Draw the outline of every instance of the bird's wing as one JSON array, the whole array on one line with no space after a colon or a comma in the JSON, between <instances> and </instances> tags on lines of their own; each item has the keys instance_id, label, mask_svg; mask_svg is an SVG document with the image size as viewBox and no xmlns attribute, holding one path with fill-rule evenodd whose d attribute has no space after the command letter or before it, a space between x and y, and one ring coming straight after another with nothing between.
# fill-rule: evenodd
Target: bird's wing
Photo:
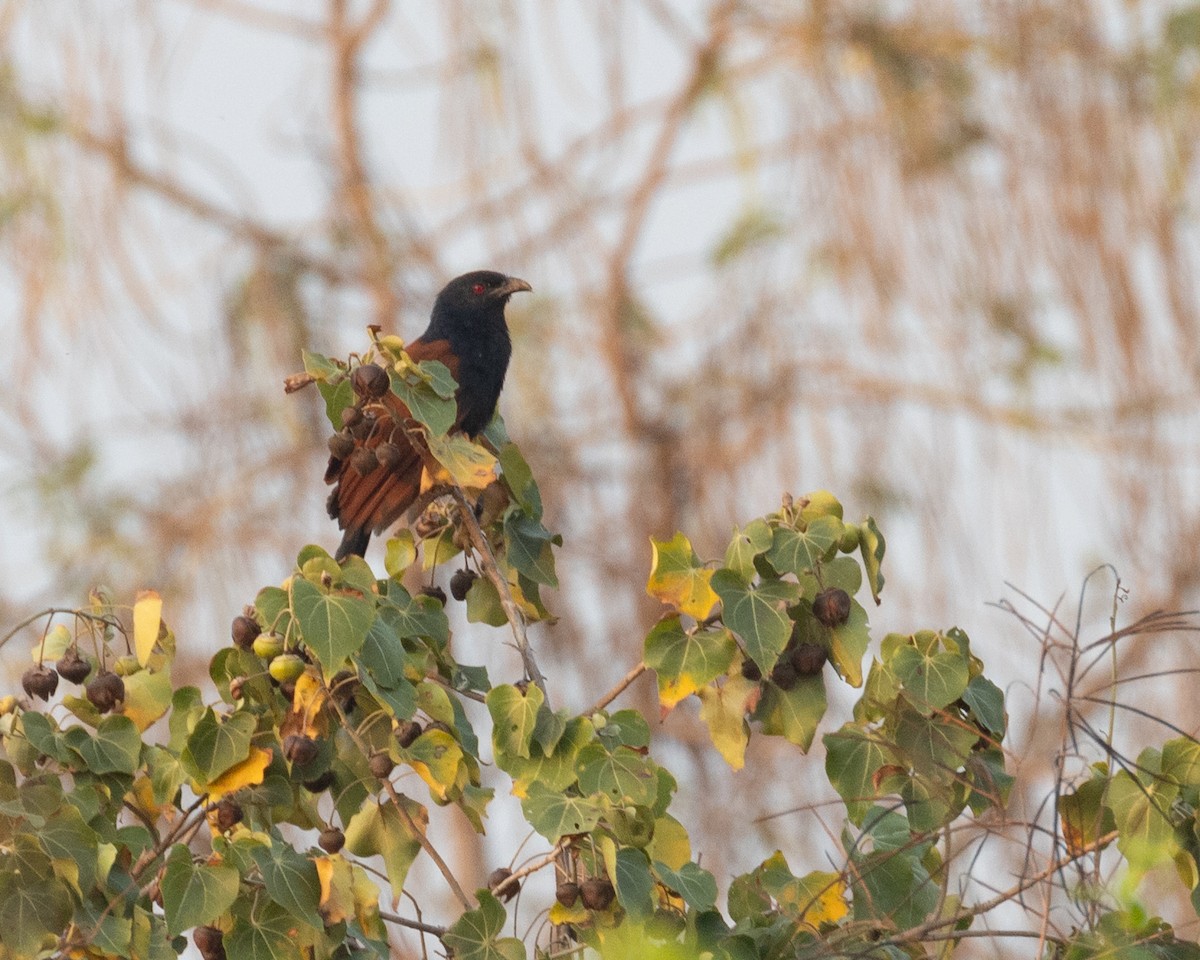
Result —
<instances>
[{"instance_id":1,"label":"bird's wing","mask_svg":"<svg viewBox=\"0 0 1200 960\"><path fill-rule=\"evenodd\" d=\"M374 426L365 438L355 440L355 450L363 448L374 450L387 441L393 444L402 452L398 462L391 466L380 464L364 475L351 466L353 455L344 459L331 456L325 476L326 483L337 483L329 499L329 513L347 533L345 543L380 532L396 521L419 496L423 460L399 424L412 417L410 411L402 401L389 391L380 400L367 405L365 412L375 414ZM448 367L452 375L458 376L458 359L447 340L416 340L407 347L408 354L415 361L438 360Z\"/></svg>"}]
</instances>

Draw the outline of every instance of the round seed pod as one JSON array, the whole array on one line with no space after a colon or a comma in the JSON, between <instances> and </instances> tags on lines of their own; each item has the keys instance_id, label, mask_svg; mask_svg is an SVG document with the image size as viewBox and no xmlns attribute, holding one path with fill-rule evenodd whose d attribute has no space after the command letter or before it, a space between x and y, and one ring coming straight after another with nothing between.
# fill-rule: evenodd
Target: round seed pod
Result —
<instances>
[{"instance_id":1,"label":"round seed pod","mask_svg":"<svg viewBox=\"0 0 1200 960\"><path fill-rule=\"evenodd\" d=\"M444 608L447 600L446 594L442 587L435 585L423 587L420 592L422 595L432 597L440 603Z\"/></svg>"},{"instance_id":2,"label":"round seed pod","mask_svg":"<svg viewBox=\"0 0 1200 960\"><path fill-rule=\"evenodd\" d=\"M351 467L358 473L364 476L370 473L378 466L379 462L374 451L366 448L358 448L352 455L350 459Z\"/></svg>"},{"instance_id":3,"label":"round seed pod","mask_svg":"<svg viewBox=\"0 0 1200 960\"><path fill-rule=\"evenodd\" d=\"M833 628L841 625L847 622L851 611L851 599L846 591L836 587L831 587L817 594L813 601L813 613L815 618L826 627Z\"/></svg>"},{"instance_id":4,"label":"round seed pod","mask_svg":"<svg viewBox=\"0 0 1200 960\"><path fill-rule=\"evenodd\" d=\"M335 854L339 852L343 847L345 843L345 837L342 830L333 826L329 826L322 830L319 836L318 844L326 853Z\"/></svg>"},{"instance_id":5,"label":"round seed pod","mask_svg":"<svg viewBox=\"0 0 1200 960\"><path fill-rule=\"evenodd\" d=\"M580 886L576 883L572 881L562 881L557 885L555 894L557 901L565 907L572 907L576 902L580 895Z\"/></svg>"},{"instance_id":6,"label":"round seed pod","mask_svg":"<svg viewBox=\"0 0 1200 960\"><path fill-rule=\"evenodd\" d=\"M369 767L373 775L379 779L386 779L394 769L395 763L386 752L380 751L371 755L369 762Z\"/></svg>"},{"instance_id":7,"label":"round seed pod","mask_svg":"<svg viewBox=\"0 0 1200 960\"><path fill-rule=\"evenodd\" d=\"M112 710L118 702L123 701L125 696L125 689L123 680L115 673L105 671L99 674L88 683L85 688L85 696L95 708L102 713L106 713Z\"/></svg>"},{"instance_id":8,"label":"round seed pod","mask_svg":"<svg viewBox=\"0 0 1200 960\"><path fill-rule=\"evenodd\" d=\"M756 682L762 679L762 674L761 669L757 663L750 658L746 658L742 663L741 668L741 674L745 679Z\"/></svg>"},{"instance_id":9,"label":"round seed pod","mask_svg":"<svg viewBox=\"0 0 1200 960\"><path fill-rule=\"evenodd\" d=\"M229 830L244 819L244 813L240 804L229 798L224 798L216 805L216 822L219 830L224 832Z\"/></svg>"},{"instance_id":10,"label":"round seed pod","mask_svg":"<svg viewBox=\"0 0 1200 960\"><path fill-rule=\"evenodd\" d=\"M331 455L340 460L345 460L354 452L355 446L354 438L349 434L345 432L339 432L331 436L327 443Z\"/></svg>"},{"instance_id":11,"label":"round seed pod","mask_svg":"<svg viewBox=\"0 0 1200 960\"><path fill-rule=\"evenodd\" d=\"M403 462L404 458L403 452L399 446L390 442L384 442L375 448L375 454L378 462L388 470L394 470Z\"/></svg>"},{"instance_id":12,"label":"round seed pod","mask_svg":"<svg viewBox=\"0 0 1200 960\"><path fill-rule=\"evenodd\" d=\"M316 759L319 749L318 745L314 739L300 734L290 734L283 739L283 754L288 761L297 766L304 766Z\"/></svg>"},{"instance_id":13,"label":"round seed pod","mask_svg":"<svg viewBox=\"0 0 1200 960\"><path fill-rule=\"evenodd\" d=\"M354 369L351 375L351 385L356 395L368 399L378 399L388 392L390 385L390 379L386 371L382 367L373 364L363 364Z\"/></svg>"},{"instance_id":14,"label":"round seed pod","mask_svg":"<svg viewBox=\"0 0 1200 960\"><path fill-rule=\"evenodd\" d=\"M771 681L782 690L787 691L794 687L798 679L798 674L790 659L785 658L778 661L772 670L770 676Z\"/></svg>"},{"instance_id":15,"label":"round seed pod","mask_svg":"<svg viewBox=\"0 0 1200 960\"><path fill-rule=\"evenodd\" d=\"M81 657L76 647L69 647L56 664L57 673L62 677L72 683L78 684L83 682L92 670L91 664L85 659Z\"/></svg>"},{"instance_id":16,"label":"round seed pod","mask_svg":"<svg viewBox=\"0 0 1200 960\"><path fill-rule=\"evenodd\" d=\"M517 895L520 886L519 882L508 884L501 892L496 893L498 887L512 876L512 871L504 866L492 871L487 880L488 889L498 896L504 903L510 901Z\"/></svg>"},{"instance_id":17,"label":"round seed pod","mask_svg":"<svg viewBox=\"0 0 1200 960\"><path fill-rule=\"evenodd\" d=\"M395 737L400 747L405 748L410 747L422 733L423 729L420 723L414 720L407 720L398 722L395 732Z\"/></svg>"},{"instance_id":18,"label":"round seed pod","mask_svg":"<svg viewBox=\"0 0 1200 960\"><path fill-rule=\"evenodd\" d=\"M342 409L340 416L341 421L344 427L349 428L353 427L363 419L363 412L358 406L349 406Z\"/></svg>"},{"instance_id":19,"label":"round seed pod","mask_svg":"<svg viewBox=\"0 0 1200 960\"><path fill-rule=\"evenodd\" d=\"M823 645L818 643L803 642L796 645L789 653L789 661L799 676L812 676L820 673L828 657L827 650Z\"/></svg>"},{"instance_id":20,"label":"round seed pod","mask_svg":"<svg viewBox=\"0 0 1200 960\"><path fill-rule=\"evenodd\" d=\"M476 572L466 568L462 568L454 573L450 582L450 594L459 602L464 601L472 585L479 576Z\"/></svg>"},{"instance_id":21,"label":"round seed pod","mask_svg":"<svg viewBox=\"0 0 1200 960\"><path fill-rule=\"evenodd\" d=\"M223 933L219 928L211 926L201 926L195 928L193 932L193 940L203 960L226 960L226 953L223 943Z\"/></svg>"},{"instance_id":22,"label":"round seed pod","mask_svg":"<svg viewBox=\"0 0 1200 960\"><path fill-rule=\"evenodd\" d=\"M21 683L26 695L46 701L53 695L57 688L59 677L56 671L44 665L30 667L22 676Z\"/></svg>"},{"instance_id":23,"label":"round seed pod","mask_svg":"<svg viewBox=\"0 0 1200 960\"><path fill-rule=\"evenodd\" d=\"M233 619L231 626L231 638L234 645L243 650L250 648L254 641L261 633L261 628L255 619L245 615L241 615Z\"/></svg>"},{"instance_id":24,"label":"round seed pod","mask_svg":"<svg viewBox=\"0 0 1200 960\"><path fill-rule=\"evenodd\" d=\"M615 897L615 890L612 883L606 878L589 878L580 885L580 893L584 906L591 910L601 911L607 909L612 903Z\"/></svg>"},{"instance_id":25,"label":"round seed pod","mask_svg":"<svg viewBox=\"0 0 1200 960\"><path fill-rule=\"evenodd\" d=\"M302 784L305 789L314 794L323 792L329 788L334 783L335 775L331 769L318 777L311 780L305 781Z\"/></svg>"}]
</instances>

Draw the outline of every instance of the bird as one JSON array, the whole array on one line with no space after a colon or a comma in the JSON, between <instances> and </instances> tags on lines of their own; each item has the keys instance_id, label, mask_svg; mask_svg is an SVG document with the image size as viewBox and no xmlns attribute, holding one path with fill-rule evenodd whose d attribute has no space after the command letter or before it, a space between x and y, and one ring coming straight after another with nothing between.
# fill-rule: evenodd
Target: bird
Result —
<instances>
[{"instance_id":1,"label":"bird","mask_svg":"<svg viewBox=\"0 0 1200 960\"><path fill-rule=\"evenodd\" d=\"M345 533L334 557L340 561L352 555L363 556L373 535L390 527L419 498L423 461L403 430L396 427L412 416L405 404L387 388L387 379L376 374L356 380L357 386L370 386L377 401L369 406L375 417L368 429L347 430L330 441L334 449L325 474L325 483L335 485L328 501L328 513ZM505 305L514 293L533 290L527 281L490 270L466 273L448 282L435 299L427 330L405 348L413 361L437 360L445 364L457 382L455 429L473 438L489 424L498 402L512 352L511 340L505 317ZM355 370L370 374L383 368L368 363ZM372 455L385 443L391 444L383 458Z\"/></svg>"}]
</instances>

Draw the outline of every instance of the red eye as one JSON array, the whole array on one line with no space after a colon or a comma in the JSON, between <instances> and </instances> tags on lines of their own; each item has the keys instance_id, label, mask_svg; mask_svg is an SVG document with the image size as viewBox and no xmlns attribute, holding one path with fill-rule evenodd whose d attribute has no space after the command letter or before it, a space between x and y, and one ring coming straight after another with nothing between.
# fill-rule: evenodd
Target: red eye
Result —
<instances>
[{"instance_id":1,"label":"red eye","mask_svg":"<svg viewBox=\"0 0 1200 960\"><path fill-rule=\"evenodd\" d=\"M484 293L485 289L485 285L482 283L475 283L472 287L472 293L476 295L480 295Z\"/></svg>"}]
</instances>

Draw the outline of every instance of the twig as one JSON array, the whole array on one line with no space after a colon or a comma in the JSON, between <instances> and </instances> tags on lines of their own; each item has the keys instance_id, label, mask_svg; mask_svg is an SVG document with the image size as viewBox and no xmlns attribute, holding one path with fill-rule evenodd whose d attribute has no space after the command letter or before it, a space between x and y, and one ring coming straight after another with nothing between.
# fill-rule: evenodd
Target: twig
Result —
<instances>
[{"instance_id":1,"label":"twig","mask_svg":"<svg viewBox=\"0 0 1200 960\"><path fill-rule=\"evenodd\" d=\"M396 914L380 911L379 915L383 920L441 938L446 934L448 928L402 917Z\"/></svg>"},{"instance_id":2,"label":"twig","mask_svg":"<svg viewBox=\"0 0 1200 960\"><path fill-rule=\"evenodd\" d=\"M645 663L641 662L627 673L616 685L607 692L587 710L585 714L594 713L606 707L643 674L648 669Z\"/></svg>"},{"instance_id":3,"label":"twig","mask_svg":"<svg viewBox=\"0 0 1200 960\"><path fill-rule=\"evenodd\" d=\"M538 666L533 651L528 642L525 617L523 612L517 605L512 596L507 579L500 572L490 545L477 521L472 507L461 487L455 481L451 488L451 494L457 503L471 542L479 555L480 566L497 591L501 603L513 633L516 647L522 659L526 675L535 683L549 702L545 679Z\"/></svg>"},{"instance_id":4,"label":"twig","mask_svg":"<svg viewBox=\"0 0 1200 960\"><path fill-rule=\"evenodd\" d=\"M498 897L509 887L515 884L519 884L520 880L529 875L556 861L566 846L565 839L560 839L553 849L547 854L538 860L518 870L513 872L502 881L492 888L491 892Z\"/></svg>"}]
</instances>

